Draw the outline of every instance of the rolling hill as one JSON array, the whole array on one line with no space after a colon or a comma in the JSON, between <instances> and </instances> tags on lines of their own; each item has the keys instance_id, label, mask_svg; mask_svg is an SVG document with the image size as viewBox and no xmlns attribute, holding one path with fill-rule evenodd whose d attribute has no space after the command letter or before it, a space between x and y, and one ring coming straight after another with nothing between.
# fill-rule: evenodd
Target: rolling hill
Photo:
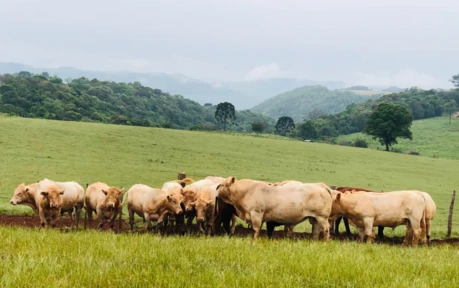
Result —
<instances>
[{"instance_id":1,"label":"rolling hill","mask_svg":"<svg viewBox=\"0 0 459 288\"><path fill-rule=\"evenodd\" d=\"M266 114L276 118L284 116L289 116L293 118L296 123L306 118L311 111L316 110L323 112L325 114L331 114L340 112L349 105L353 103L358 103L366 101L370 99L378 99L382 94L370 95L358 95L350 91L330 90L322 86L304 86L275 96L252 108L251 110L257 112Z\"/></svg>"},{"instance_id":2,"label":"rolling hill","mask_svg":"<svg viewBox=\"0 0 459 288\"><path fill-rule=\"evenodd\" d=\"M413 140L403 139L399 139L397 144L391 148L397 151L404 152L415 151L419 152L421 156L446 158L459 160L459 136L459 118L453 118L450 125L448 125L448 117L437 117L426 119L413 121L412 130L413 136ZM366 139L370 149L383 149L379 142L377 140L373 140L372 137L361 133L356 133L352 134L338 136L336 140L337 144L351 142L358 138Z\"/></svg>"}]
</instances>

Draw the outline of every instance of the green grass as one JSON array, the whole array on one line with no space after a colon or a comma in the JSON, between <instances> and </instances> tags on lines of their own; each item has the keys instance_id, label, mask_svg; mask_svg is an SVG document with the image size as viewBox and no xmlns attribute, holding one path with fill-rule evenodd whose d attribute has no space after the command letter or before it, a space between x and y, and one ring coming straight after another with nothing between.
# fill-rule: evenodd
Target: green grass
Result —
<instances>
[{"instance_id":1,"label":"green grass","mask_svg":"<svg viewBox=\"0 0 459 288\"><path fill-rule=\"evenodd\" d=\"M114 186L128 187L138 182L159 188L165 181L175 179L178 171L185 171L189 177L199 179L211 174L274 181L293 179L308 182L322 181L330 185L357 186L387 191L405 189L420 189L430 193L438 205L437 216L433 222L433 238L445 238L448 208L452 190L459 188L459 161L441 158L422 157L340 146L251 136L97 124L0 117L0 212L11 214L30 213L30 208L10 205L9 201L15 187L22 182L30 183L46 177L59 181L76 181L83 184L102 181ZM58 286L65 287L79 285L100 287L109 285L150 286L239 286L362 286L427 287L454 286L459 277L455 271L459 251L456 246L427 247L416 249L385 245L366 245L333 241L326 243L303 240L255 241L245 238L160 237L149 235L119 235L86 231L63 233L58 231L0 227L2 246L0 250L0 264L1 286ZM453 236L458 236L459 217L457 212L454 217ZM402 235L403 227L392 232L386 228L386 235ZM309 223L299 226L296 231L310 230Z\"/></svg>"},{"instance_id":2,"label":"green grass","mask_svg":"<svg viewBox=\"0 0 459 288\"><path fill-rule=\"evenodd\" d=\"M3 275L0 283L2 287L150 287L168 286L173 287L357 287L453 287L459 280L456 260L459 255L457 247L449 246L409 249L398 246L376 245L342 242L324 242L280 240L270 241L264 238L257 242L247 238L228 238L154 237L150 235L117 235L109 233L92 232L62 233L56 230L42 231L17 228L0 228L2 243L0 270Z\"/></svg>"},{"instance_id":3,"label":"green grass","mask_svg":"<svg viewBox=\"0 0 459 288\"><path fill-rule=\"evenodd\" d=\"M422 156L454 159L459 160L459 118L453 118L450 125L448 124L449 118L445 117L437 117L428 119L413 121L412 130L413 140L405 139L399 139L397 144L393 146L395 149L399 149L404 152L414 150L418 151ZM358 137L365 139L368 143L370 149L385 149L377 140L373 140L371 136L360 133L340 136L337 139L337 143L344 141L352 141Z\"/></svg>"}]
</instances>

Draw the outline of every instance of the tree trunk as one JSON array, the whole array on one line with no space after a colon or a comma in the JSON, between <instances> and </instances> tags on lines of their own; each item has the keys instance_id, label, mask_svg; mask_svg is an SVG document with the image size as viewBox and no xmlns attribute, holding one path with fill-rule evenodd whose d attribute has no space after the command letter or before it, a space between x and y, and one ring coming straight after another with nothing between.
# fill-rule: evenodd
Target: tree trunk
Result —
<instances>
[{"instance_id":1,"label":"tree trunk","mask_svg":"<svg viewBox=\"0 0 459 288\"><path fill-rule=\"evenodd\" d=\"M386 151L389 151L389 145L390 144L386 143Z\"/></svg>"}]
</instances>

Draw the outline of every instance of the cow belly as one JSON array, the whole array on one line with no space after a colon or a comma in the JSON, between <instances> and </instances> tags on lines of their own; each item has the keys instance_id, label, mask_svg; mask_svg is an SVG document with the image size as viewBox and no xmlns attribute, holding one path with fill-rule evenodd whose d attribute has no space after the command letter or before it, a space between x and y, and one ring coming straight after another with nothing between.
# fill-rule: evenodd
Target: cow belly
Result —
<instances>
[{"instance_id":1,"label":"cow belly","mask_svg":"<svg viewBox=\"0 0 459 288\"><path fill-rule=\"evenodd\" d=\"M311 212L306 210L302 207L297 205L283 205L275 209L266 211L264 214L263 221L269 221L281 223L292 224L296 224L304 221L307 217L311 217L315 216Z\"/></svg>"}]
</instances>

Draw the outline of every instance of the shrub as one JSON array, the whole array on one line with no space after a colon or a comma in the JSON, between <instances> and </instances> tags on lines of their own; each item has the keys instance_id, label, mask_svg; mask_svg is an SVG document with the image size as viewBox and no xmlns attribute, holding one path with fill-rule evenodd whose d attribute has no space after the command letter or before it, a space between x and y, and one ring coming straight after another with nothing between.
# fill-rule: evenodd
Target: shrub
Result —
<instances>
[{"instance_id":1,"label":"shrub","mask_svg":"<svg viewBox=\"0 0 459 288\"><path fill-rule=\"evenodd\" d=\"M368 144L365 140L361 138L358 138L354 140L353 146L361 148L368 148Z\"/></svg>"}]
</instances>

